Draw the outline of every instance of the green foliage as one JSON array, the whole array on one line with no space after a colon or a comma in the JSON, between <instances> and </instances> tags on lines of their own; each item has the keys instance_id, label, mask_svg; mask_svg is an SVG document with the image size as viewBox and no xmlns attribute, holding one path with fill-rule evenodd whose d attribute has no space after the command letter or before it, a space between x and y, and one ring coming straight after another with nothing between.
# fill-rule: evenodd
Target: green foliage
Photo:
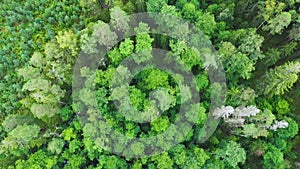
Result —
<instances>
[{"instance_id":1,"label":"green foliage","mask_svg":"<svg viewBox=\"0 0 300 169\"><path fill-rule=\"evenodd\" d=\"M127 38L122 42L121 43L119 48L120 50L120 54L121 52L122 56L126 57L130 55L131 54L132 54L134 48L133 41Z\"/></svg>"},{"instance_id":2,"label":"green foliage","mask_svg":"<svg viewBox=\"0 0 300 169\"><path fill-rule=\"evenodd\" d=\"M277 102L276 109L277 113L283 115L289 112L290 112L289 104L286 100L282 99L281 99Z\"/></svg>"},{"instance_id":3,"label":"green foliage","mask_svg":"<svg viewBox=\"0 0 300 169\"><path fill-rule=\"evenodd\" d=\"M202 61L200 55L199 57L199 52L198 50L194 48L188 47L187 43L185 41L173 42L175 41L170 41L170 46L175 57L178 59L180 58L183 63L190 69L192 69L193 66L200 65L202 66Z\"/></svg>"},{"instance_id":4,"label":"green foliage","mask_svg":"<svg viewBox=\"0 0 300 169\"><path fill-rule=\"evenodd\" d=\"M260 49L264 40L264 37L263 37L256 32L256 30L252 29L245 31L245 32L242 36L240 43L240 46L237 48L243 53L244 53L254 62L258 61L260 59L264 58L264 55L261 54L261 50Z\"/></svg>"},{"instance_id":5,"label":"green foliage","mask_svg":"<svg viewBox=\"0 0 300 169\"><path fill-rule=\"evenodd\" d=\"M210 157L205 152L202 148L199 148L195 146L190 147L192 148L187 149L184 145L180 144L179 144L171 150L171 152L173 156L173 160L175 164L181 168L185 168L185 169L189 168L194 169L201 168Z\"/></svg>"},{"instance_id":6,"label":"green foliage","mask_svg":"<svg viewBox=\"0 0 300 169\"><path fill-rule=\"evenodd\" d=\"M196 16L200 14L197 10L197 14L196 12L196 8L194 4L190 3L186 3L186 5L185 3L182 10L183 16L184 18L190 20L194 21L200 16Z\"/></svg>"},{"instance_id":7,"label":"green foliage","mask_svg":"<svg viewBox=\"0 0 300 169\"><path fill-rule=\"evenodd\" d=\"M255 68L254 69L254 64L246 55L242 53L237 51L235 47L229 42L224 42L220 48L218 52L221 57L225 70L227 74L227 78L233 79L231 80L233 81L239 78L240 77L245 79L249 79L251 75L251 73Z\"/></svg>"},{"instance_id":8,"label":"green foliage","mask_svg":"<svg viewBox=\"0 0 300 169\"><path fill-rule=\"evenodd\" d=\"M50 86L49 82L47 80L39 78L35 79L31 79L26 83L24 84L23 89L24 90L32 91L39 90L47 90L45 91L49 90Z\"/></svg>"},{"instance_id":9,"label":"green foliage","mask_svg":"<svg viewBox=\"0 0 300 169\"><path fill-rule=\"evenodd\" d=\"M141 23L140 23L138 28L135 29L135 33L137 33L136 38L135 52L137 52L133 57L134 61L139 64L150 59L152 57L151 53L152 47L152 43L154 40L154 39L150 37L150 36L147 32L149 29L148 25Z\"/></svg>"},{"instance_id":10,"label":"green foliage","mask_svg":"<svg viewBox=\"0 0 300 169\"><path fill-rule=\"evenodd\" d=\"M225 121L230 125L238 128L233 129L233 133L234 133L247 137L257 138L263 136L263 137L267 137L269 133L268 129L271 129L271 126L274 120L276 119L274 115L270 110L266 109L263 111L259 111L259 109L252 107L243 108L237 107L233 113L233 118L229 118L227 120L225 117Z\"/></svg>"},{"instance_id":11,"label":"green foliage","mask_svg":"<svg viewBox=\"0 0 300 169\"><path fill-rule=\"evenodd\" d=\"M99 159L99 162L98 167L101 168L107 169L114 168L126 169L127 168L127 164L126 164L125 160L121 159L120 157L111 155L112 156L108 155L101 155Z\"/></svg>"},{"instance_id":12,"label":"green foliage","mask_svg":"<svg viewBox=\"0 0 300 169\"><path fill-rule=\"evenodd\" d=\"M169 78L168 74L165 72L158 69L156 69L148 68L141 72L139 77L140 79L140 81L138 83L139 88L143 88L146 90L152 90L157 89L160 87L164 87L168 88L169 84L168 82Z\"/></svg>"},{"instance_id":13,"label":"green foliage","mask_svg":"<svg viewBox=\"0 0 300 169\"><path fill-rule=\"evenodd\" d=\"M50 156L45 152L42 150L40 150L29 156L30 157L26 160L20 160L16 161L16 168L19 169L32 169L30 168L38 169L43 168L50 169L56 166L57 162L58 162L57 157L58 156Z\"/></svg>"},{"instance_id":14,"label":"green foliage","mask_svg":"<svg viewBox=\"0 0 300 169\"><path fill-rule=\"evenodd\" d=\"M130 148L135 155L143 155L145 151L144 145L140 143L132 143L130 146Z\"/></svg>"},{"instance_id":15,"label":"green foliage","mask_svg":"<svg viewBox=\"0 0 300 169\"><path fill-rule=\"evenodd\" d=\"M64 32L67 30L71 29L76 32L85 26L84 20L89 14L86 9L79 7L79 1L72 0L60 2L35 1L30 0L21 2L9 1L1 2L0 9L1 26L0 37L1 51L0 49L1 57L0 73L1 75L0 90L2 94L0 98L1 106L0 105L1 118L20 109L22 105L18 101L26 96L22 91L22 86L24 82L17 75L17 69L21 68L25 68L30 60L30 56L36 51L43 51L45 44L50 40L55 38L55 36L59 31Z\"/></svg>"},{"instance_id":16,"label":"green foliage","mask_svg":"<svg viewBox=\"0 0 300 169\"><path fill-rule=\"evenodd\" d=\"M263 168L265 169L269 169L274 168L283 169L287 166L282 152L274 146L272 145L268 145L268 148L266 153L264 154L263 159Z\"/></svg>"},{"instance_id":17,"label":"green foliage","mask_svg":"<svg viewBox=\"0 0 300 169\"><path fill-rule=\"evenodd\" d=\"M1 149L0 153L2 153L7 150L9 150L12 152L16 149L20 151L21 150L25 148L35 147L35 146L39 145L39 142L36 142L35 144L34 140L38 139L39 133L41 129L39 126L35 125L30 125L24 124L22 125L20 124L11 131L9 132L7 137L2 140L1 145Z\"/></svg>"},{"instance_id":18,"label":"green foliage","mask_svg":"<svg viewBox=\"0 0 300 169\"><path fill-rule=\"evenodd\" d=\"M278 49L274 48L271 48L270 50L269 48L266 54L265 63L268 65L274 65L280 58L281 53Z\"/></svg>"},{"instance_id":19,"label":"green foliage","mask_svg":"<svg viewBox=\"0 0 300 169\"><path fill-rule=\"evenodd\" d=\"M65 107L61 109L60 115L63 121L71 120L69 119L71 118L73 113L75 113L69 108L71 107Z\"/></svg>"},{"instance_id":20,"label":"green foliage","mask_svg":"<svg viewBox=\"0 0 300 169\"><path fill-rule=\"evenodd\" d=\"M127 32L129 30L129 26L128 21L129 23L129 18L125 12L120 9L121 8L117 6L111 9L111 15L110 13L111 19L111 23L114 29L121 32Z\"/></svg>"},{"instance_id":21,"label":"green foliage","mask_svg":"<svg viewBox=\"0 0 300 169\"><path fill-rule=\"evenodd\" d=\"M69 142L71 142L69 141L73 138L76 138L76 133L74 133L74 129L72 128L69 128L65 129L62 133L62 135L64 139L65 140Z\"/></svg>"},{"instance_id":22,"label":"green foliage","mask_svg":"<svg viewBox=\"0 0 300 169\"><path fill-rule=\"evenodd\" d=\"M118 66L123 60L124 59L129 56L133 52L134 48L133 41L128 38L127 38L122 42L121 41L120 46L119 48L115 48L108 53L108 57L110 61L113 66Z\"/></svg>"},{"instance_id":23,"label":"green foliage","mask_svg":"<svg viewBox=\"0 0 300 169\"><path fill-rule=\"evenodd\" d=\"M241 147L241 145L233 141L228 141L230 142L225 142L222 148L217 149L215 153L215 157L219 159L222 159L226 165L226 166L234 168L239 168L238 165L239 163L243 164L245 162L246 158L246 154L245 150Z\"/></svg>"},{"instance_id":24,"label":"green foliage","mask_svg":"<svg viewBox=\"0 0 300 169\"><path fill-rule=\"evenodd\" d=\"M263 44L264 38L256 32L256 30L252 28L247 28L249 29L240 29L232 31L224 31L220 32L219 39L217 40L220 40L221 44L227 41L231 43L236 49L237 47L237 51L247 55L248 58L254 63L255 63L260 59L264 58L264 56L260 50ZM229 49L233 50L232 47Z\"/></svg>"},{"instance_id":25,"label":"green foliage","mask_svg":"<svg viewBox=\"0 0 300 169\"><path fill-rule=\"evenodd\" d=\"M95 1L93 0L80 0L80 5L86 7L90 7L94 5L95 5Z\"/></svg>"},{"instance_id":26,"label":"green foliage","mask_svg":"<svg viewBox=\"0 0 300 169\"><path fill-rule=\"evenodd\" d=\"M54 138L50 141L52 142L49 142L48 146L48 150L53 153L58 154L60 154L62 151L63 147L65 143L64 140L58 138Z\"/></svg>"},{"instance_id":27,"label":"green foliage","mask_svg":"<svg viewBox=\"0 0 300 169\"><path fill-rule=\"evenodd\" d=\"M220 160L216 159L212 161L211 161L204 166L203 168L206 169L224 169L225 167L224 168L225 164Z\"/></svg>"},{"instance_id":28,"label":"green foliage","mask_svg":"<svg viewBox=\"0 0 300 169\"><path fill-rule=\"evenodd\" d=\"M75 153L77 151L75 150L80 150L81 144L82 144L79 140L75 139L76 140L72 140L69 144L69 150L71 153Z\"/></svg>"},{"instance_id":29,"label":"green foliage","mask_svg":"<svg viewBox=\"0 0 300 169\"><path fill-rule=\"evenodd\" d=\"M2 123L2 125L3 129L7 132L9 132L16 128L19 124L29 124L33 123L34 119L32 117L25 115L13 114L9 114L11 115L8 115Z\"/></svg>"},{"instance_id":30,"label":"green foliage","mask_svg":"<svg viewBox=\"0 0 300 169\"><path fill-rule=\"evenodd\" d=\"M255 129L252 130L251 128L244 128L244 133L247 134L247 133L250 134L249 132L252 132L252 137L257 138L258 136L262 136L266 137L268 134L267 128L269 128L270 127L272 123L275 118L275 117L270 110L267 109L257 115L256 117L253 117L256 122L256 126Z\"/></svg>"},{"instance_id":31,"label":"green foliage","mask_svg":"<svg viewBox=\"0 0 300 169\"><path fill-rule=\"evenodd\" d=\"M60 85L71 83L71 74L72 70L71 65L73 64L77 54L78 49L77 44L77 36L70 30L63 33L60 31L56 37L56 41L53 40L45 45L44 56L39 52L35 52L32 56L30 60L31 66L25 68L19 69L19 75L25 77L23 79L27 81L24 85L22 90L31 92L28 98L24 98L21 102L23 105L29 108L34 116L46 122L48 122L47 118L55 117L60 111L60 107L59 102L64 96L65 92Z\"/></svg>"},{"instance_id":32,"label":"green foliage","mask_svg":"<svg viewBox=\"0 0 300 169\"><path fill-rule=\"evenodd\" d=\"M109 49L115 45L117 41L117 34L113 31L111 30L109 25L108 24L104 22L99 20L98 22L92 25L86 29L82 31L82 36L81 34L82 40L81 38L81 43L80 47L83 52L87 54L94 54L98 52L97 45L100 45L105 47ZM93 35L89 35L89 29L91 29L93 33L91 34ZM101 42L100 40L101 38Z\"/></svg>"},{"instance_id":33,"label":"green foliage","mask_svg":"<svg viewBox=\"0 0 300 169\"><path fill-rule=\"evenodd\" d=\"M160 89L158 89L153 92L151 92L151 96L149 96L156 100L157 106L160 110L164 112L165 111L169 110L170 108L175 106L176 100L177 99L166 90Z\"/></svg>"},{"instance_id":34,"label":"green foliage","mask_svg":"<svg viewBox=\"0 0 300 169\"><path fill-rule=\"evenodd\" d=\"M239 87L230 88L227 92L227 103L234 106L242 106L251 105L255 104L255 100L257 97L256 91L251 88L247 87L247 88L241 86ZM267 106L266 108L268 108Z\"/></svg>"},{"instance_id":35,"label":"green foliage","mask_svg":"<svg viewBox=\"0 0 300 169\"><path fill-rule=\"evenodd\" d=\"M109 60L111 63L111 64L116 66L124 59L120 52L118 48L114 48L113 50L109 51L108 56Z\"/></svg>"},{"instance_id":36,"label":"green foliage","mask_svg":"<svg viewBox=\"0 0 300 169\"><path fill-rule=\"evenodd\" d=\"M40 127L36 125L28 125L24 124L26 125L18 125L15 129L10 132L8 136L15 139L16 142L21 142L19 143L25 142L25 143L30 141L31 139L36 138L37 138L38 135L40 130Z\"/></svg>"},{"instance_id":37,"label":"green foliage","mask_svg":"<svg viewBox=\"0 0 300 169\"><path fill-rule=\"evenodd\" d=\"M52 117L60 112L59 108L54 106L50 104L39 104L34 103L31 107L31 111L37 118L41 119L46 116L48 118Z\"/></svg>"},{"instance_id":38,"label":"green foliage","mask_svg":"<svg viewBox=\"0 0 300 169\"><path fill-rule=\"evenodd\" d=\"M134 108L138 110L142 110L144 106L144 102L146 98L144 97L146 96L145 93L144 93L140 90L134 87L132 88L130 88L130 101Z\"/></svg>"},{"instance_id":39,"label":"green foliage","mask_svg":"<svg viewBox=\"0 0 300 169\"><path fill-rule=\"evenodd\" d=\"M107 68L109 69L105 71L100 70L96 71L95 83L100 86L105 87L111 86L113 76L115 73L116 69L112 67L109 67L111 68Z\"/></svg>"},{"instance_id":40,"label":"green foliage","mask_svg":"<svg viewBox=\"0 0 300 169\"><path fill-rule=\"evenodd\" d=\"M76 56L77 54L78 47L77 44L77 36L70 30L68 31L63 32L65 33L59 32L58 33L57 37L56 35L57 42L59 45L59 47L65 50L67 51L65 52L70 52L72 56Z\"/></svg>"},{"instance_id":41,"label":"green foliage","mask_svg":"<svg viewBox=\"0 0 300 169\"><path fill-rule=\"evenodd\" d=\"M68 163L63 167L66 169L68 169L79 168L85 164L86 160L86 159L79 154L70 154L69 152L65 151L62 155L62 157L66 159Z\"/></svg>"},{"instance_id":42,"label":"green foliage","mask_svg":"<svg viewBox=\"0 0 300 169\"><path fill-rule=\"evenodd\" d=\"M172 168L173 164L172 160L168 154L169 153L164 153L151 157L151 161L154 161L156 164L155 168L170 169Z\"/></svg>"},{"instance_id":43,"label":"green foliage","mask_svg":"<svg viewBox=\"0 0 300 169\"><path fill-rule=\"evenodd\" d=\"M285 64L280 66L279 66L274 69L272 69L265 74L260 80L259 84L258 85L260 89L258 89L260 93L268 96L281 95L293 87L293 84L297 81L298 77L298 75L297 75L300 71L300 63L298 62L289 62Z\"/></svg>"},{"instance_id":44,"label":"green foliage","mask_svg":"<svg viewBox=\"0 0 300 169\"><path fill-rule=\"evenodd\" d=\"M204 34L208 35L212 35L217 28L217 23L216 23L214 15L213 15L209 13L205 13L201 14L202 13L198 11L196 11L202 15L198 16L197 20L196 21L196 25Z\"/></svg>"},{"instance_id":45,"label":"green foliage","mask_svg":"<svg viewBox=\"0 0 300 169\"><path fill-rule=\"evenodd\" d=\"M267 31L271 31L269 32L274 35L275 34L281 34L283 29L287 27L290 24L291 20L291 14L287 12L283 12L281 13L274 18L272 18L272 19L268 21L268 25L264 26L263 29L263 30Z\"/></svg>"},{"instance_id":46,"label":"green foliage","mask_svg":"<svg viewBox=\"0 0 300 169\"><path fill-rule=\"evenodd\" d=\"M284 58L285 57L286 57L293 54L295 51L297 47L298 43L296 42L292 42L288 43L279 48L279 50Z\"/></svg>"},{"instance_id":47,"label":"green foliage","mask_svg":"<svg viewBox=\"0 0 300 169\"><path fill-rule=\"evenodd\" d=\"M291 29L293 30L290 30L289 36L290 38L295 40L298 41L300 40L300 30L299 32L300 26L296 26Z\"/></svg>"},{"instance_id":48,"label":"green foliage","mask_svg":"<svg viewBox=\"0 0 300 169\"><path fill-rule=\"evenodd\" d=\"M169 118L165 116L161 116L155 120L151 122L151 130L158 133L162 133L164 131L169 127L170 123L169 119L167 119Z\"/></svg>"},{"instance_id":49,"label":"green foliage","mask_svg":"<svg viewBox=\"0 0 300 169\"><path fill-rule=\"evenodd\" d=\"M299 130L299 126L294 120L290 118L286 118L285 120L287 121L289 125L288 127L283 129L279 129L278 133L277 133L280 138L285 139L292 138L297 135L297 134Z\"/></svg>"},{"instance_id":50,"label":"green foliage","mask_svg":"<svg viewBox=\"0 0 300 169\"><path fill-rule=\"evenodd\" d=\"M53 1L39 0L11 1L5 0L0 3L0 142L0 168L10 169L61 168L71 169L78 168L137 168L166 168L207 169L246 168L297 168L298 152L297 135L299 131L298 91L299 59L299 1L290 0L240 1L154 0L113 0L83 0ZM201 101L183 109L184 115L178 116L182 104L189 104L194 97L190 86L186 83L184 75L162 71L147 63L152 57L152 47L171 50L161 61L171 62L173 58L185 66L173 65L177 69L194 74L197 92L201 97ZM126 148L123 144L113 147L113 153L103 148L114 135L109 133L108 125L129 139L158 136L157 144L162 148L170 147L163 141L175 139L184 141L171 149L150 157L143 157L144 153L155 150L133 141ZM215 68L220 68L219 59L223 64L228 88L226 95L226 104L219 109L223 119L211 138L201 145L196 138L207 135L203 127L210 118L209 111L214 111L211 103L223 103L224 98L218 99L224 86L210 82L215 74ZM79 55L86 54L85 61L100 65L94 73L86 66L80 70L82 80L72 79L74 65ZM152 16L156 21L151 26L138 20L129 20L129 15L136 12L160 12L167 15L162 17ZM212 41L203 43L201 39L186 39L194 32L188 24L180 24L169 16L176 16L188 20L204 33L203 39ZM129 70L126 66L120 65L124 59L132 59L139 66L144 69L139 72ZM190 131L185 138L180 132L176 133L171 124L182 118L187 121L178 126L179 130ZM197 49L188 45L193 40L204 46L211 44L219 50L215 53L209 48ZM123 114L130 113L135 117L152 120L147 123L138 123ZM86 77L83 90L72 92L73 86L80 83ZM133 159L115 155L121 153L131 153L142 158ZM109 49L108 53L95 61L89 55L97 56L103 49ZM155 34L155 26L168 30L168 35ZM159 136L169 129L173 130L166 137ZM135 31L136 36L128 37L130 29ZM108 131L107 140L99 136ZM195 123L191 130L187 127L187 123ZM124 81L131 79L130 83L125 86ZM80 117L87 117L87 122L83 121ZM122 138L114 142L124 143ZM107 124L102 123L99 119L105 119ZM112 89L115 84L124 84ZM118 44L120 37L125 39ZM136 27L129 27L133 23Z\"/></svg>"},{"instance_id":51,"label":"green foliage","mask_svg":"<svg viewBox=\"0 0 300 169\"><path fill-rule=\"evenodd\" d=\"M190 109L187 111L185 115L188 121L189 121L196 124L204 124L206 120L207 116L206 113L205 115L206 109L202 106L204 105L195 104L197 105L191 105Z\"/></svg>"},{"instance_id":52,"label":"green foliage","mask_svg":"<svg viewBox=\"0 0 300 169\"><path fill-rule=\"evenodd\" d=\"M148 13L149 12L160 12L162 7L167 4L168 0L148 0L146 3Z\"/></svg>"},{"instance_id":53,"label":"green foliage","mask_svg":"<svg viewBox=\"0 0 300 169\"><path fill-rule=\"evenodd\" d=\"M195 78L197 85L197 90L200 91L203 89L205 89L209 84L209 82L207 74L200 74L195 77Z\"/></svg>"},{"instance_id":54,"label":"green foliage","mask_svg":"<svg viewBox=\"0 0 300 169\"><path fill-rule=\"evenodd\" d=\"M281 2L277 2L274 0L266 0L266 1L262 3L259 7L260 11L259 11L261 16L263 16L263 18L267 21L271 19L269 18L271 18L275 17L273 16L281 12L285 6L285 4Z\"/></svg>"}]
</instances>

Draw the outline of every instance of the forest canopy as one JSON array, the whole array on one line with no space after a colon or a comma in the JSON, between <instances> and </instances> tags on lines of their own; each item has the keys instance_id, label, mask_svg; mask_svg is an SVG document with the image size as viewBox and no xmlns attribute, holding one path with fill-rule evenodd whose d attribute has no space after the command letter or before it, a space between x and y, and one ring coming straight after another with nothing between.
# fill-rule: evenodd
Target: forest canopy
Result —
<instances>
[{"instance_id":1,"label":"forest canopy","mask_svg":"<svg viewBox=\"0 0 300 169\"><path fill-rule=\"evenodd\" d=\"M58 1L36 0L13 1L3 0L0 4L0 141L0 168L6 169L61 168L69 169L84 168L114 169L121 168L180 169L223 169L232 168L271 169L300 168L300 79L300 0L230 0L226 1L214 0L207 1L187 0L66 0Z\"/></svg>"}]
</instances>

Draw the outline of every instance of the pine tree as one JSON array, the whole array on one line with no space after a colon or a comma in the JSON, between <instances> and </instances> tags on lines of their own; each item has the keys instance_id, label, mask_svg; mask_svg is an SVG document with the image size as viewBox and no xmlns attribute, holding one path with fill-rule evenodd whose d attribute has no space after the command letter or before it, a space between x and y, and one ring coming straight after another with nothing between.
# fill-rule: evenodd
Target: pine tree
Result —
<instances>
[{"instance_id":1,"label":"pine tree","mask_svg":"<svg viewBox=\"0 0 300 169\"><path fill-rule=\"evenodd\" d=\"M291 14L287 12L283 12L281 13L274 18L268 21L268 25L267 25L261 28L266 31L270 31L270 34L274 35L275 34L281 34L284 28L288 27L288 26L291 22Z\"/></svg>"},{"instance_id":2,"label":"pine tree","mask_svg":"<svg viewBox=\"0 0 300 169\"><path fill-rule=\"evenodd\" d=\"M300 71L300 62L289 62L281 66L276 67L275 69L272 69L265 74L265 75L260 78L257 88L260 94L263 94L271 97L275 95L281 95L293 87L293 85L298 79L298 75L297 75Z\"/></svg>"}]
</instances>

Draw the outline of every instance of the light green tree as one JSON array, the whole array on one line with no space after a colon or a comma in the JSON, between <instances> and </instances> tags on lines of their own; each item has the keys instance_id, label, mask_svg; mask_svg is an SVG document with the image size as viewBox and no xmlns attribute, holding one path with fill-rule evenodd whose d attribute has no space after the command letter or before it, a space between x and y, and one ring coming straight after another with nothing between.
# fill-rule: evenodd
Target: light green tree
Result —
<instances>
[{"instance_id":1,"label":"light green tree","mask_svg":"<svg viewBox=\"0 0 300 169\"><path fill-rule=\"evenodd\" d=\"M215 156L216 158L221 160L229 167L235 168L239 168L238 165L239 163L242 164L245 162L246 158L246 153L244 149L242 148L240 144L233 141L229 141L224 143L222 148L218 148L215 152Z\"/></svg>"},{"instance_id":2,"label":"light green tree","mask_svg":"<svg viewBox=\"0 0 300 169\"><path fill-rule=\"evenodd\" d=\"M288 27L288 26L291 22L291 14L287 12L283 12L279 14L274 18L273 18L268 21L268 25L266 25L263 27L262 28L263 30L268 31L273 35L276 34L281 34L284 28Z\"/></svg>"},{"instance_id":3,"label":"light green tree","mask_svg":"<svg viewBox=\"0 0 300 169\"><path fill-rule=\"evenodd\" d=\"M65 144L64 140L63 140L59 138L53 138L48 144L48 150L53 153L58 154L60 154L62 152L64 144Z\"/></svg>"},{"instance_id":4,"label":"light green tree","mask_svg":"<svg viewBox=\"0 0 300 169\"><path fill-rule=\"evenodd\" d=\"M22 124L20 125L19 125L10 132L8 133L7 137L2 140L1 142L1 146L0 153L2 153L6 151L6 150L10 150L12 153L15 150L21 151L25 149L23 148L28 148L37 146L41 144L45 140L37 140L41 129L39 126L35 125L32 125Z\"/></svg>"},{"instance_id":5,"label":"light green tree","mask_svg":"<svg viewBox=\"0 0 300 169\"><path fill-rule=\"evenodd\" d=\"M17 160L15 164L16 164L16 169L27 169L31 168L38 169L44 168L49 169L54 168L58 162L58 160L57 156L52 156L48 155L45 151L41 150L38 150L38 151L30 155L28 159L27 160L23 160L21 159Z\"/></svg>"},{"instance_id":6,"label":"light green tree","mask_svg":"<svg viewBox=\"0 0 300 169\"><path fill-rule=\"evenodd\" d=\"M120 7L116 6L111 9L110 17L111 15L111 22L110 22L113 28L117 31L119 31L123 33L128 31L129 30L129 26L128 21L129 23L129 18L126 13L122 10L121 9Z\"/></svg>"},{"instance_id":7,"label":"light green tree","mask_svg":"<svg viewBox=\"0 0 300 169\"><path fill-rule=\"evenodd\" d=\"M148 13L149 12L160 12L162 7L162 6L167 5L168 0L148 0L146 3Z\"/></svg>"},{"instance_id":8,"label":"light green tree","mask_svg":"<svg viewBox=\"0 0 300 169\"><path fill-rule=\"evenodd\" d=\"M283 94L292 88L294 83L297 81L298 77L298 75L297 75L300 71L300 63L298 62L287 62L286 64L276 67L275 68L268 71L265 75L261 77L257 86L257 88L260 94L263 94L271 97L275 95L281 95Z\"/></svg>"}]
</instances>

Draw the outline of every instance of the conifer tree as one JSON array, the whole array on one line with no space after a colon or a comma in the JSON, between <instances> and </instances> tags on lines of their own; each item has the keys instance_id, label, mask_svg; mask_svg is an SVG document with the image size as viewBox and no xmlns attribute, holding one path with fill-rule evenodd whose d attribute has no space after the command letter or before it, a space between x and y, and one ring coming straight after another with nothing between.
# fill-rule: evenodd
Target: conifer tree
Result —
<instances>
[{"instance_id":1,"label":"conifer tree","mask_svg":"<svg viewBox=\"0 0 300 169\"><path fill-rule=\"evenodd\" d=\"M257 88L260 93L271 97L275 95L281 95L293 87L293 85L298 79L298 75L297 75L300 71L300 63L298 62L289 62L281 66L279 66L274 69L272 69L259 79L259 82Z\"/></svg>"}]
</instances>

